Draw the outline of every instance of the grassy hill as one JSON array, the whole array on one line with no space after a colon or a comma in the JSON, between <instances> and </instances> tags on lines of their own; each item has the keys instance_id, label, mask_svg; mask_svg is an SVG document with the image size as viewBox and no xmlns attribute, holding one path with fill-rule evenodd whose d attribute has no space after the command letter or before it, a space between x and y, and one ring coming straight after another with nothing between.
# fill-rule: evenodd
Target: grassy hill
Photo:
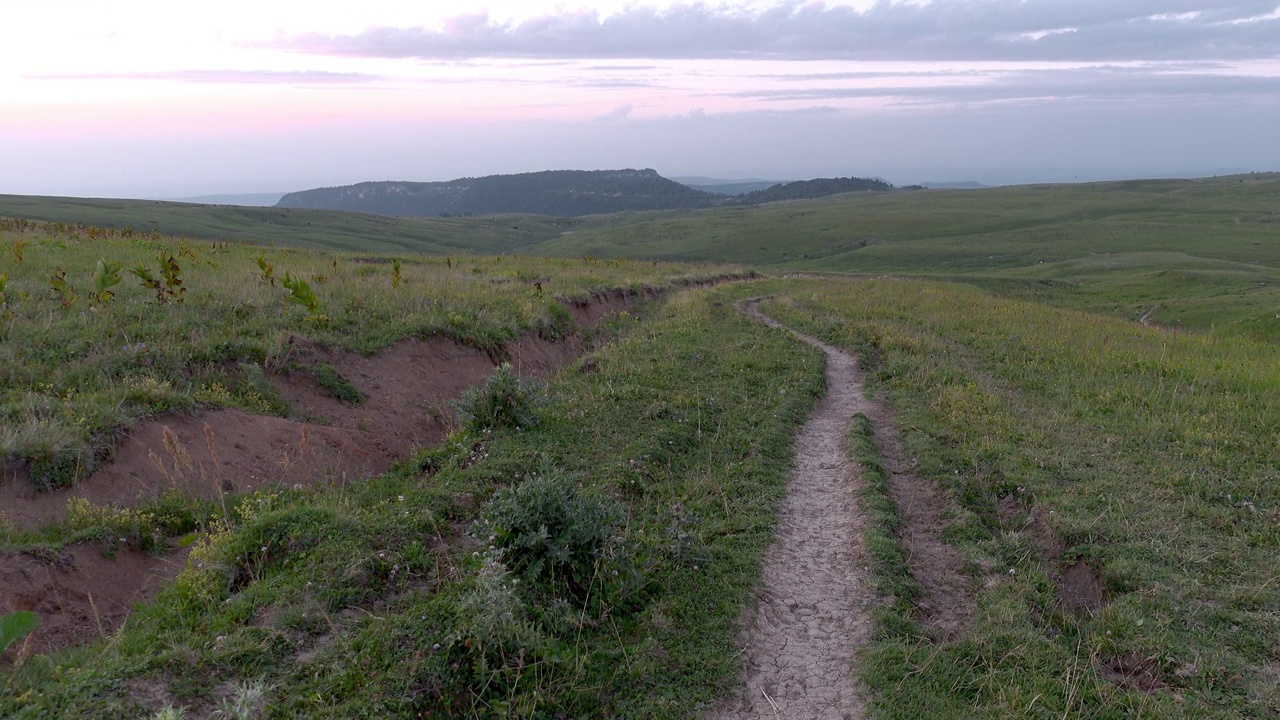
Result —
<instances>
[{"instance_id":1,"label":"grassy hill","mask_svg":"<svg viewBox=\"0 0 1280 720\"><path fill-rule=\"evenodd\" d=\"M1160 180L838 195L819 199L677 211L628 212L570 218L508 215L465 218L393 218L342 212L110 200L86 200L0 196L0 216L20 217L286 246L446 255L469 252L740 263L787 272L888 273L953 278L1001 294L1189 329L1215 328L1260 339L1280 339L1275 309L1280 302L1280 175L1255 174L1193 180Z\"/></svg>"},{"instance_id":2,"label":"grassy hill","mask_svg":"<svg viewBox=\"0 0 1280 720\"><path fill-rule=\"evenodd\" d=\"M574 231L536 245L537 253L709 261L732 260L786 271L865 274L893 273L949 278L982 286L992 292L1137 319L1156 309L1147 319L1158 324L1204 329L1216 327L1262 339L1280 339L1280 322L1275 319L1280 293L1280 174L1262 174L1197 180L1160 180L841 196L751 207L639 216Z\"/></svg>"},{"instance_id":3,"label":"grassy hill","mask_svg":"<svg viewBox=\"0 0 1280 720\"><path fill-rule=\"evenodd\" d=\"M209 717L216 711L271 717L689 717L703 714L734 688L741 658L735 642L775 525L797 430L824 387L819 352L739 315L733 303L752 296L783 322L855 352L900 435L904 457L881 456L878 430L864 414L849 437L865 471L866 555L883 602L868 610L875 630L859 667L871 718L1030 717L1240 719L1280 715L1279 506L1275 434L1280 383L1280 175L1226 178L841 196L744 208L603 215L570 221L514 217L407 221L347 214L107 201L3 198L3 213L83 227L0 219L0 445L6 460L0 492L14 491L16 464L48 484L78 486L90 465L109 462L121 430L153 417L181 419L235 411L243 421L303 422L284 394L307 377L357 432L374 425L371 379L351 372L396 347L413 347L395 362L435 370L442 360L415 343L435 337L488 372L523 342L588 353L540 388L499 374L460 401L457 419L433 405L414 412L453 431L441 443L407 452L390 472L359 482L325 476L287 485L213 485L222 498L175 483L172 492L143 501L126 475L119 504L68 503L65 523L29 528L0 519L0 591L40 574L166 560L182 571L168 588L112 630L89 594L81 619L90 643L48 656L0 646L0 716L20 718ZM973 616L952 633L922 622L920 569L903 551L904 520L887 487L906 473L938 490L940 541L954 551ZM587 327L574 299L614 290L663 296ZM731 257L790 276L680 292L687 283L727 272L704 262ZM156 463L177 472L183 448L157 450ZM310 444L335 453L323 438L338 425L314 424ZM36 503L53 491L25 487L7 495ZM16 596L4 613L41 600Z\"/></svg>"},{"instance_id":4,"label":"grassy hill","mask_svg":"<svg viewBox=\"0 0 1280 720\"><path fill-rule=\"evenodd\" d=\"M575 216L626 211L658 210L701 207L719 203L722 199L713 194L689 187L663 177L651 169L636 169L591 171L565 170L466 178L440 182L366 182L348 186L314 189L286 194L276 205L282 207L345 210L399 216L466 215L497 213L536 213L561 216Z\"/></svg>"},{"instance_id":5,"label":"grassy hill","mask_svg":"<svg viewBox=\"0 0 1280 720\"><path fill-rule=\"evenodd\" d=\"M402 218L334 211L218 205L154 201L0 195L0 217L119 229L129 228L146 233L255 244L370 252L404 252L429 255L508 252L560 235L564 221L540 216L497 216L481 218Z\"/></svg>"}]
</instances>

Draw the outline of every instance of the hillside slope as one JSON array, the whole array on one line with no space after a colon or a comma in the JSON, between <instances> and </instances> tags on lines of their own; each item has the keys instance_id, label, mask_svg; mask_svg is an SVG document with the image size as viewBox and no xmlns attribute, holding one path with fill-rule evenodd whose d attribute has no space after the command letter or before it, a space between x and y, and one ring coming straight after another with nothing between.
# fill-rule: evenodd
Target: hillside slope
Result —
<instances>
[{"instance_id":1,"label":"hillside slope","mask_svg":"<svg viewBox=\"0 0 1280 720\"><path fill-rule=\"evenodd\" d=\"M535 213L547 215L570 216L646 210L661 210L704 207L717 203L717 196L685 186L663 177L652 169L602 171L563 170L457 179L443 182L367 182L349 186L316 189L286 194L277 207L343 210L398 216L463 215L497 213Z\"/></svg>"},{"instance_id":2,"label":"hillside slope","mask_svg":"<svg viewBox=\"0 0 1280 720\"><path fill-rule=\"evenodd\" d=\"M399 218L372 214L287 208L210 205L163 201L0 195L0 217L122 230L126 228L145 234L153 232L201 239L364 252L404 252L434 255L513 252L524 246L560 235L565 222L545 217L512 216L477 218Z\"/></svg>"}]
</instances>

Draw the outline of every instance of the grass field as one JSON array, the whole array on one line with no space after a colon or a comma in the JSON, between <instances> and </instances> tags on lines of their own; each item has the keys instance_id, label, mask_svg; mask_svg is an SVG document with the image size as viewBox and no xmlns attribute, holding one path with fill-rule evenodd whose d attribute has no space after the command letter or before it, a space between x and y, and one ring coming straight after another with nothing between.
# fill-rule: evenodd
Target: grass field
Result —
<instances>
[{"instance_id":1,"label":"grass field","mask_svg":"<svg viewBox=\"0 0 1280 720\"><path fill-rule=\"evenodd\" d=\"M533 216L506 215L481 218L397 218L353 213L266 207L254 207L134 200L60 198L0 195L0 217L120 230L131 229L139 234L157 233L174 237L356 252L427 254L431 255L508 253L558 235L579 221Z\"/></svg>"},{"instance_id":2,"label":"grass field","mask_svg":"<svg viewBox=\"0 0 1280 720\"><path fill-rule=\"evenodd\" d=\"M659 259L690 262L735 262L781 270L849 274L921 274L976 284L994 293L1120 317L1195 330L1207 329L1263 340L1280 340L1280 213L1280 174L1264 173L1193 180L1155 180L954 190L857 193L814 200L687 212L628 213L580 218L519 217L402 219L350 214L127 201L0 197L0 215L167 232L175 235L344 250L444 254L464 252Z\"/></svg>"},{"instance_id":3,"label":"grass field","mask_svg":"<svg viewBox=\"0 0 1280 720\"><path fill-rule=\"evenodd\" d=\"M821 358L696 290L671 301L615 344L593 356L590 372L568 372L550 385L537 427L470 430L416 459L410 469L347 488L313 492L265 492L245 499L224 525L215 524L193 552L194 563L158 601L136 614L119 634L85 650L27 661L0 691L0 714L12 718L141 717L156 712L135 689L141 684L161 684L171 707L212 708L238 688L263 690L271 717L543 717L547 716L680 717L709 702L733 680L735 623L754 583L789 463L791 438L822 387ZM577 542L565 542L569 562L540 566L524 560L546 558L518 543L504 545L493 525L472 529L477 519L517 528L523 512L536 523L570 522ZM543 484L536 499L498 493L523 481L522 488ZM484 458L467 463L476 441L484 444Z\"/></svg>"},{"instance_id":4,"label":"grass field","mask_svg":"<svg viewBox=\"0 0 1280 720\"><path fill-rule=\"evenodd\" d=\"M741 209L581 218L390 220L337 214L301 220L184 205L85 203L97 216L45 198L26 206L41 223L0 220L1 450L9 459L66 469L72 483L135 418L172 408L236 407L256 413L289 413L259 379L286 358L289 336L371 353L404 338L442 335L495 351L527 330L555 336L575 329L560 298L623 286L673 290L634 320L600 331L596 349L542 389L494 386L471 397L489 410L521 402L518 426L473 424L385 476L350 485L261 491L221 507L189 502L194 561L161 597L99 643L9 667L0 702L3 717L149 717L184 706L196 717L238 703L266 717L693 717L727 693L737 674L736 626L759 574L798 428L824 387L820 353L738 315L732 303L752 295L778 320L859 354L871 386L891 407L914 473L946 494L945 540L960 550L976 611L969 625L947 638L922 624L901 541L901 513L888 498L875 433L866 417L855 421L850 446L866 467L869 560L883 597L860 671L874 718L1251 718L1280 716L1280 450L1280 295L1279 176L859 195ZM740 269L657 260L735 260L783 273L813 273L675 293L687 283ZM37 553L114 532L105 524L10 536L10 550ZM157 281L148 289L129 270L141 263ZM184 239L151 233L163 218ZM193 240L200 223L221 242ZM116 260L121 283L103 287ZM1 214L27 201L4 198Z\"/></svg>"},{"instance_id":5,"label":"grass field","mask_svg":"<svg viewBox=\"0 0 1280 720\"><path fill-rule=\"evenodd\" d=\"M1151 322L1194 330L1211 330L1264 340L1280 341L1280 213L1280 177L1275 173L1196 180L1160 180L838 196L820 200L662 216L571 233L540 244L538 250L549 254L644 257L694 261L729 259L788 271L929 276L976 284L994 293L1136 320L1151 311Z\"/></svg>"},{"instance_id":6,"label":"grass field","mask_svg":"<svg viewBox=\"0 0 1280 720\"><path fill-rule=\"evenodd\" d=\"M559 300L617 287L661 289L727 271L659 263L513 257L361 255L182 240L163 236L128 237L97 229L58 229L43 225L11 223L0 231L0 338L4 340L0 355L0 457L30 461L42 485L61 486L92 470L108 454L121 429L140 417L174 409L223 406L270 414L287 414L262 374L288 361L291 336L298 335L332 346L372 353L408 337L449 336L478 348L494 350L526 330L560 336L573 330L573 321ZM157 282L149 289L132 270L140 266ZM171 259L177 271L165 277L161 259Z\"/></svg>"},{"instance_id":7,"label":"grass field","mask_svg":"<svg viewBox=\"0 0 1280 720\"><path fill-rule=\"evenodd\" d=\"M1280 490L1274 429L1279 426L1280 354L1268 344L1142 327L1130 322L991 296L964 286L900 280L796 282L764 308L783 320L861 354L879 389L888 395L919 475L947 489L955 508L943 535L965 552L980 612L960 638L940 643L913 622L910 589L892 552L879 559L885 591L906 602L887 605L863 675L877 696L877 717L1076 717L1225 718L1273 716L1279 711L1280 608ZM1062 604L1062 577L1085 566L1100 588L1097 607L1073 611ZM892 510L880 518L884 536L893 537Z\"/></svg>"}]
</instances>

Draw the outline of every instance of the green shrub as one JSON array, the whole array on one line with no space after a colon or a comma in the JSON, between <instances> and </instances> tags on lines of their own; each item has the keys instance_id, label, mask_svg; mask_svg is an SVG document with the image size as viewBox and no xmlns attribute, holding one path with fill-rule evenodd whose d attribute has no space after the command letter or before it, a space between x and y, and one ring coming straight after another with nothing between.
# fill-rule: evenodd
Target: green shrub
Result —
<instances>
[{"instance_id":1,"label":"green shrub","mask_svg":"<svg viewBox=\"0 0 1280 720\"><path fill-rule=\"evenodd\" d=\"M517 376L509 363L503 363L490 377L482 387L470 389L459 398L455 406L461 418L471 430L480 431L505 427L528 428L537 425L539 419L536 411L543 397L543 385L535 380L522 379Z\"/></svg>"},{"instance_id":2,"label":"green shrub","mask_svg":"<svg viewBox=\"0 0 1280 720\"><path fill-rule=\"evenodd\" d=\"M599 561L603 559L622 513L615 501L586 493L560 475L535 475L517 485L498 492L485 508L479 529L491 547L498 551L511 571L534 583L541 583L553 592L564 586L577 595L590 586Z\"/></svg>"},{"instance_id":3,"label":"green shrub","mask_svg":"<svg viewBox=\"0 0 1280 720\"><path fill-rule=\"evenodd\" d=\"M79 454L75 452L69 452L29 458L29 470L30 480L38 490L45 491L73 485L83 476L89 474Z\"/></svg>"}]
</instances>

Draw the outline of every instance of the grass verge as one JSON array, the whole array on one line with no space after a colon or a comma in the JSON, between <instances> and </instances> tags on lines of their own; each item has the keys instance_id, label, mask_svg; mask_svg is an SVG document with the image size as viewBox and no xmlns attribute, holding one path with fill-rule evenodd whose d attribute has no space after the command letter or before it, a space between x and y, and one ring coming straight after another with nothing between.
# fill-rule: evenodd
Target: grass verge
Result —
<instances>
[{"instance_id":1,"label":"grass verge","mask_svg":"<svg viewBox=\"0 0 1280 720\"><path fill-rule=\"evenodd\" d=\"M118 633L91 648L27 660L0 690L0 716L23 718L143 717L167 707L212 710L249 682L262 689L267 717L685 717L707 706L736 679L735 625L755 583L791 462L792 439L824 386L821 354L737 314L719 292L693 291L662 304L651 320L635 323L616 341L550 383L537 426L458 434L396 473L341 489L259 493L239 501L228 524L212 523L193 550L191 565L155 603L139 610ZM481 519L496 523L546 505L582 520L567 541L545 544L572 553L570 564L521 563ZM532 478L556 478L550 488L518 492Z\"/></svg>"},{"instance_id":2,"label":"grass verge","mask_svg":"<svg viewBox=\"0 0 1280 720\"><path fill-rule=\"evenodd\" d=\"M944 487L954 505L943 536L963 551L978 591L978 617L956 640L939 644L915 631L905 601L911 591L887 534L894 518L880 500L872 502L879 525L870 543L880 577L891 598L863 668L878 717L1244 718L1276 715L1276 674L1280 664L1280 593L1274 561L1280 546L1280 499L1274 439L1280 360L1271 346L1209 335L1176 333L1092 315L992 297L967 286L895 280L800 283L763 309L786 323L858 352L870 368L870 383L890 400L918 477ZM1093 583L1093 602L1074 602L1072 582ZM871 451L854 428L860 456Z\"/></svg>"},{"instance_id":3,"label":"grass verge","mask_svg":"<svg viewBox=\"0 0 1280 720\"><path fill-rule=\"evenodd\" d=\"M290 363L296 335L327 346L372 353L405 338L443 335L491 352L526 331L561 338L576 328L561 298L579 299L610 290L670 289L723 274L724 268L692 268L662 263L516 257L395 257L273 248L0 218L0 462L24 463L39 488L70 485L108 459L119 433L138 418L170 410L200 407L233 407L257 414L289 414L266 375ZM359 403L359 394L337 374L318 368L320 382L343 401Z\"/></svg>"}]
</instances>

